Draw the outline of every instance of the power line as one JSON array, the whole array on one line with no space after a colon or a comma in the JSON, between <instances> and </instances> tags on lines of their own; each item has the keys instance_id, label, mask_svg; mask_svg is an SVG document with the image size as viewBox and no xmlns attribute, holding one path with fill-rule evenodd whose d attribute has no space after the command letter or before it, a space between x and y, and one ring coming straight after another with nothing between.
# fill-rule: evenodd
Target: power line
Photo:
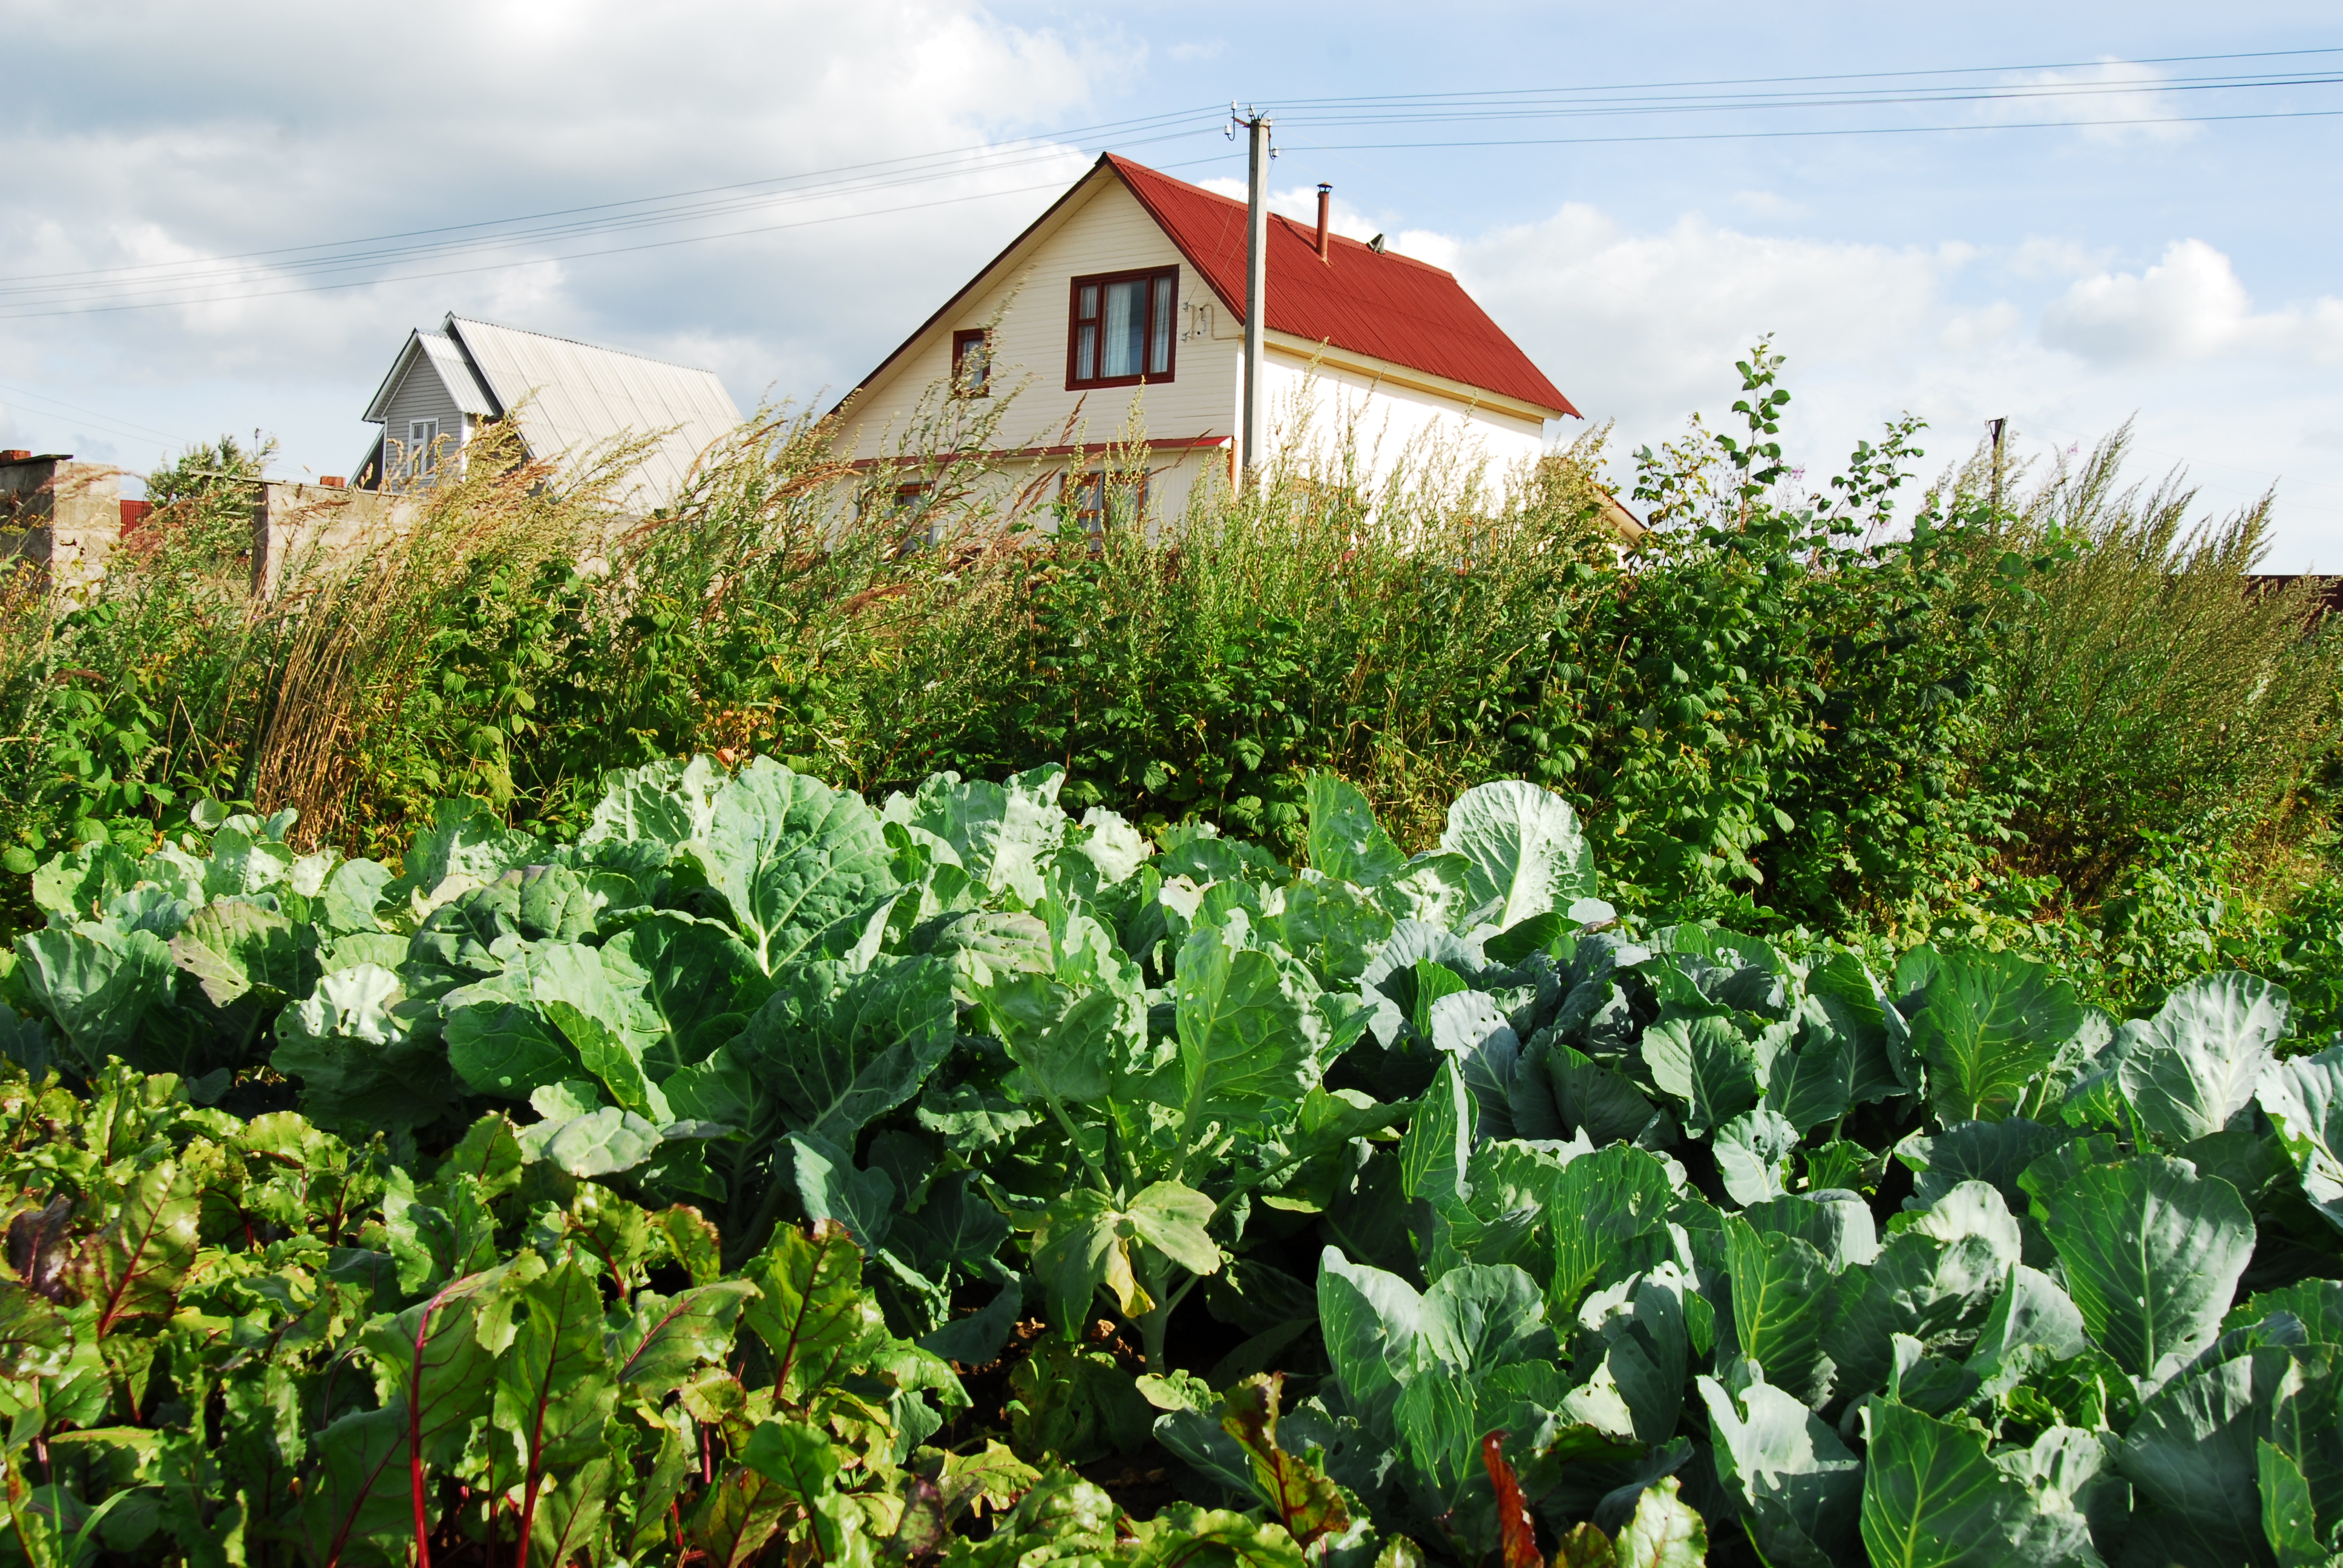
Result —
<instances>
[{"instance_id":1,"label":"power line","mask_svg":"<svg viewBox=\"0 0 2343 1568\"><path fill-rule=\"evenodd\" d=\"M1032 186L782 223L407 274L386 269L735 216L751 211L855 196L1063 161L1091 136L1126 146L1175 140L1219 126L1206 110L1182 109L1068 131L1045 142L974 146L521 216L172 262L0 277L0 320L243 300L445 276L664 248L1052 188ZM1945 78L2108 66L2202 64L2343 55L2343 47L2157 57L2138 62L2077 62L1292 100L1279 117L1291 129L1483 124L1505 121L1800 111L2077 99L2144 92L2255 92L2343 85L2343 72L2299 67L2281 71L1973 85ZM1608 145L2159 126L2333 116L2343 110L2293 109L2222 114L1901 126L1864 126L1302 145L1292 150L1334 151ZM203 291L285 278L326 279L355 272L373 276L227 294ZM1804 86L1832 84L1828 91L1716 92L1720 88ZM1679 95L1644 98L1600 97L1627 93Z\"/></svg>"},{"instance_id":2,"label":"power line","mask_svg":"<svg viewBox=\"0 0 2343 1568\"><path fill-rule=\"evenodd\" d=\"M0 394L15 394L14 398L0 397L0 402L26 403L45 406L34 411L65 410L112 427L105 432L126 439L141 439L151 437L183 445L192 444L182 437L93 410L6 383L0 383Z\"/></svg>"},{"instance_id":3,"label":"power line","mask_svg":"<svg viewBox=\"0 0 2343 1568\"><path fill-rule=\"evenodd\" d=\"M425 273L258 291L248 294L141 301L135 303L0 312L0 321L167 307L176 305L214 304L371 286L380 283L403 283L697 244L709 240L758 235L1012 196L1063 189L1062 183L1052 183L908 204L893 207L835 215L704 236L692 236L622 246Z\"/></svg>"},{"instance_id":4,"label":"power line","mask_svg":"<svg viewBox=\"0 0 2343 1568\"><path fill-rule=\"evenodd\" d=\"M848 192L796 193L685 211L667 211L599 222L554 226L422 246L391 247L317 257L268 266L186 265L176 273L108 285L77 282L0 287L0 301L38 302L41 297L111 288L116 293L233 283L255 276L318 276L507 248L525 241L550 241L625 232L729 216L766 207L926 183L931 176L862 186ZM1070 154L1060 149L1039 157L997 164L981 172L1019 167L1028 163L1063 161Z\"/></svg>"},{"instance_id":5,"label":"power line","mask_svg":"<svg viewBox=\"0 0 2343 1568\"><path fill-rule=\"evenodd\" d=\"M870 180L835 187L779 193L725 203L715 203L414 246L312 256L271 266L215 265L210 259L176 265L176 272L113 282L85 280L0 286L0 303L61 303L59 297L81 296L64 303L81 303L146 291L234 283L261 276L321 276L405 262L494 251L529 240L542 242L634 231L690 221L719 218L758 209L877 192L973 175L1009 171L1039 164L1061 163L1080 154L1061 146L981 166ZM1202 127L1124 142L1133 146L1201 134Z\"/></svg>"},{"instance_id":6,"label":"power line","mask_svg":"<svg viewBox=\"0 0 2343 1568\"><path fill-rule=\"evenodd\" d=\"M2086 129L2150 126L2211 124L2339 116L2343 109L2084 120L2055 120L1903 126L1839 127L1736 132L1694 132L1604 136L1418 141L1409 142L1384 141L1347 144L1293 144L1284 151L1397 150L1476 147L1617 145L1645 143L1694 142L1981 132L2039 129Z\"/></svg>"},{"instance_id":7,"label":"power line","mask_svg":"<svg viewBox=\"0 0 2343 1568\"><path fill-rule=\"evenodd\" d=\"M2318 55L2343 55L2343 46L2288 50L2147 57L2127 61L2095 60L1960 67L1928 68L1924 70L1848 73L1617 84L1568 87L1492 89L1476 92L1281 100L1289 111L1324 106L1422 101L1463 101L1480 98L1582 92L1633 91L1817 82L1834 82L2090 68L2115 64L2145 65L2191 64L2231 60L2293 58Z\"/></svg>"},{"instance_id":8,"label":"power line","mask_svg":"<svg viewBox=\"0 0 2343 1568\"><path fill-rule=\"evenodd\" d=\"M681 200L799 181L815 181L965 156L989 156L1015 148L1022 144L980 144L961 147L731 184L532 214L340 240L266 249L203 258L210 262L246 260L444 234ZM1072 129L1057 134L1060 146L1079 143L1079 139L1131 135L1176 121L1213 113L1217 106L1209 106ZM0 275L0 284L142 272L185 264L151 263L84 271L25 275Z\"/></svg>"},{"instance_id":9,"label":"power line","mask_svg":"<svg viewBox=\"0 0 2343 1568\"><path fill-rule=\"evenodd\" d=\"M1991 89L1935 89L1894 94L1735 95L1697 100L1685 98L1639 100L1607 98L1569 103L1516 103L1460 110L1409 106L1378 114L1317 115L1296 113L1282 117L1281 124L1337 126L1423 123L1455 123L1482 120L1552 117L1594 117L1631 115L1772 111L2039 100L2141 95L2145 91L2166 93L2262 90L2275 87L2343 85L2343 73L2189 81L2147 77L2070 84L2027 84Z\"/></svg>"}]
</instances>

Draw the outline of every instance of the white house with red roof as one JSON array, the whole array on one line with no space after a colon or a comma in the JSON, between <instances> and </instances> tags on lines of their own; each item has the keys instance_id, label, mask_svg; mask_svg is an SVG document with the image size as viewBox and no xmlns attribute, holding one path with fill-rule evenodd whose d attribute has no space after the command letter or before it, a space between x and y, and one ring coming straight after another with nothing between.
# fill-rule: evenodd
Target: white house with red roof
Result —
<instances>
[{"instance_id":1,"label":"white house with red roof","mask_svg":"<svg viewBox=\"0 0 2343 1568\"><path fill-rule=\"evenodd\" d=\"M890 356L841 404L847 452L866 464L897 462L924 398L997 396L1021 387L996 435L997 446L1030 467L1088 526L1105 504L1099 469L1128 429L1144 433L1147 514L1176 517L1199 480L1228 481L1242 416L1246 205L1108 154ZM1316 226L1272 214L1266 263L1265 347L1271 449L1348 440L1370 487L1408 451L1472 455L1499 484L1543 455L1547 422L1579 411L1444 269L1326 231L1323 196ZM900 498L913 505L920 486L908 480Z\"/></svg>"}]
</instances>

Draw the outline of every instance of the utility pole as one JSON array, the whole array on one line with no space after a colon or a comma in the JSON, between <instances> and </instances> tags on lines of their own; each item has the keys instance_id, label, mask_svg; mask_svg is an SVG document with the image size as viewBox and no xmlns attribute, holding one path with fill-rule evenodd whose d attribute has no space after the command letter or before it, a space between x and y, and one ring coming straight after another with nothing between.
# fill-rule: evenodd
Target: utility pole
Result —
<instances>
[{"instance_id":1,"label":"utility pole","mask_svg":"<svg viewBox=\"0 0 2343 1568\"><path fill-rule=\"evenodd\" d=\"M2002 508L2004 437L2007 422L2006 417L1995 417L1986 422L1990 434L1992 453L1992 507L1997 523Z\"/></svg>"},{"instance_id":2,"label":"utility pole","mask_svg":"<svg viewBox=\"0 0 2343 1568\"><path fill-rule=\"evenodd\" d=\"M1266 459L1266 400L1263 387L1267 228L1266 191L1268 166L1274 154L1270 143L1272 119L1257 112L1241 116L1232 104L1232 119L1249 130L1249 180L1246 288L1243 327L1242 436L1239 455L1242 482L1249 487L1256 484Z\"/></svg>"}]
</instances>

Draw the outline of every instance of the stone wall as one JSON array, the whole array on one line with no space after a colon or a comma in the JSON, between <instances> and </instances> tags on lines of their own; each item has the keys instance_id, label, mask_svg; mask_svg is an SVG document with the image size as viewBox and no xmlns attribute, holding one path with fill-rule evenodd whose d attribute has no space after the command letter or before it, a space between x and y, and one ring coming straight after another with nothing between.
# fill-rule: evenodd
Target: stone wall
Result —
<instances>
[{"instance_id":1,"label":"stone wall","mask_svg":"<svg viewBox=\"0 0 2343 1568\"><path fill-rule=\"evenodd\" d=\"M255 509L252 555L253 591L256 598L272 598L309 572L336 568L409 531L422 510L416 498L398 494L287 481L266 482Z\"/></svg>"},{"instance_id":2,"label":"stone wall","mask_svg":"<svg viewBox=\"0 0 2343 1568\"><path fill-rule=\"evenodd\" d=\"M121 527L120 470L109 465L73 461L68 455L0 452L0 561L27 557L38 564L54 590L77 598L88 593L105 576L107 558L118 539Z\"/></svg>"}]
</instances>

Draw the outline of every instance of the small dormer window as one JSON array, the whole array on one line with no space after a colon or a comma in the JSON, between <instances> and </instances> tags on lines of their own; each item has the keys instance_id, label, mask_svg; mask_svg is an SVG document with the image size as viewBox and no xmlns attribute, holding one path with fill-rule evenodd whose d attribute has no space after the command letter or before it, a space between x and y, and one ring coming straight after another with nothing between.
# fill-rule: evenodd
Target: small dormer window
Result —
<instances>
[{"instance_id":1,"label":"small dormer window","mask_svg":"<svg viewBox=\"0 0 2343 1568\"><path fill-rule=\"evenodd\" d=\"M955 331L952 343L951 382L954 395L964 397L989 397L990 346L988 330L981 328Z\"/></svg>"},{"instance_id":2,"label":"small dormer window","mask_svg":"<svg viewBox=\"0 0 2343 1568\"><path fill-rule=\"evenodd\" d=\"M1071 286L1068 386L1070 389L1165 381L1172 378L1177 267L1076 277Z\"/></svg>"},{"instance_id":3,"label":"small dormer window","mask_svg":"<svg viewBox=\"0 0 2343 1568\"><path fill-rule=\"evenodd\" d=\"M409 475L418 477L434 471L437 465L436 448L440 423L436 419L407 421L408 437L405 449L406 467Z\"/></svg>"}]
</instances>

